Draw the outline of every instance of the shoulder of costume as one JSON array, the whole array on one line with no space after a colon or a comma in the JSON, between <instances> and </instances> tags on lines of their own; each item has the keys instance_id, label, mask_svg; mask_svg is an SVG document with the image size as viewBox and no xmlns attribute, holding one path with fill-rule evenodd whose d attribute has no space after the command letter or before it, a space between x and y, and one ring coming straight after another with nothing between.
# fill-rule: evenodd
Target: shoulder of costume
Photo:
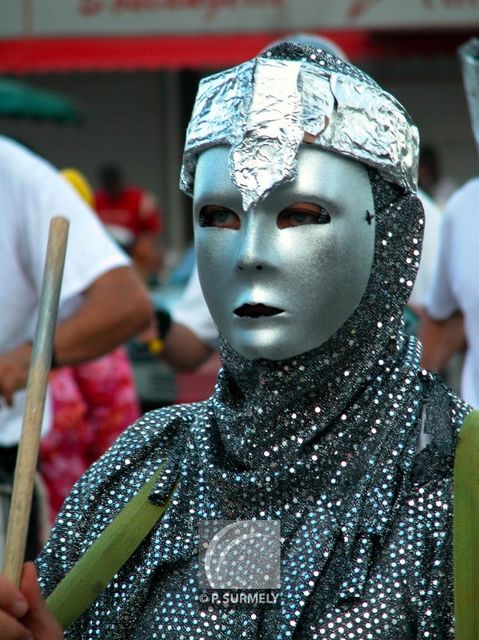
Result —
<instances>
[{"instance_id":1,"label":"shoulder of costume","mask_svg":"<svg viewBox=\"0 0 479 640\"><path fill-rule=\"evenodd\" d=\"M77 484L76 489L82 494L90 496L103 491L113 484L124 486L128 491L136 491L161 465L170 464L172 460L180 458L189 439L190 430L199 415L206 410L207 401L193 404L175 405L151 411L145 414L123 432L113 445L95 462Z\"/></svg>"},{"instance_id":2,"label":"shoulder of costume","mask_svg":"<svg viewBox=\"0 0 479 640\"><path fill-rule=\"evenodd\" d=\"M428 494L434 494L437 487L447 484L452 479L454 460L458 439L458 434L466 417L471 412L471 407L457 396L436 374L427 372L422 377L425 384L425 391L421 421L421 432L418 442L418 447L412 472L412 487L413 493L419 488L427 488Z\"/></svg>"}]
</instances>

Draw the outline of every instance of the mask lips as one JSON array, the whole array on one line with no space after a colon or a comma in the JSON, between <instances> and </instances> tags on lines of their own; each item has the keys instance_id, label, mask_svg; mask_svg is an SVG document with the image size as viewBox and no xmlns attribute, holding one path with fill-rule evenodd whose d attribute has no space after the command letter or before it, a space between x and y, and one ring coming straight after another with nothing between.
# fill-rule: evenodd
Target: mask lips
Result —
<instances>
[{"instance_id":1,"label":"mask lips","mask_svg":"<svg viewBox=\"0 0 479 640\"><path fill-rule=\"evenodd\" d=\"M239 317L251 317L249 318L268 317L278 315L285 312L282 309L262 304L247 304L242 305L233 311Z\"/></svg>"}]
</instances>

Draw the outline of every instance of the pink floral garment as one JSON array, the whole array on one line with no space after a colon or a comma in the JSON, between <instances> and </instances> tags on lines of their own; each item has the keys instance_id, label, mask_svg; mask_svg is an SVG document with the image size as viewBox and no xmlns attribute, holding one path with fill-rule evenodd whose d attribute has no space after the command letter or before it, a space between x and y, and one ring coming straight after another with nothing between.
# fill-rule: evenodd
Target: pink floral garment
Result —
<instances>
[{"instance_id":1,"label":"pink floral garment","mask_svg":"<svg viewBox=\"0 0 479 640\"><path fill-rule=\"evenodd\" d=\"M64 367L52 371L50 375L50 385L53 403L53 424L51 430L42 440L40 457L41 471L48 489L52 519L54 519L64 500L79 477L116 439L123 430L141 415L136 395L131 365L123 348L118 348L110 353L96 360L70 367Z\"/></svg>"}]
</instances>

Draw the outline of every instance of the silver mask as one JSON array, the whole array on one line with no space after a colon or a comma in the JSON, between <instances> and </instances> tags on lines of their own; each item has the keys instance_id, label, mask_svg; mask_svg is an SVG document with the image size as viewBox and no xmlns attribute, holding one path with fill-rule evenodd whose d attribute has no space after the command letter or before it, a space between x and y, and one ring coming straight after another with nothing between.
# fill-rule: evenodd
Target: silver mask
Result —
<instances>
[{"instance_id":1,"label":"silver mask","mask_svg":"<svg viewBox=\"0 0 479 640\"><path fill-rule=\"evenodd\" d=\"M297 174L294 180L277 185L257 204L244 211L242 194L233 181L228 166L229 147L213 147L200 154L195 178L194 195L195 238L200 281L210 311L219 330L234 349L248 359L265 358L277 361L294 356L319 346L338 330L360 303L368 282L374 253L375 225L373 198L366 167L360 163L311 145L301 145L297 157Z\"/></svg>"}]
</instances>

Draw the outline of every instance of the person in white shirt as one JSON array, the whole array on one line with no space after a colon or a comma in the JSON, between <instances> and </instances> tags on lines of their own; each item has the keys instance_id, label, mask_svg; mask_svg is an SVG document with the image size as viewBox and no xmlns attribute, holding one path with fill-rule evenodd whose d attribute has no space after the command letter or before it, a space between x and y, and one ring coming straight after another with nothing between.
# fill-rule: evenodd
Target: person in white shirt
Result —
<instances>
[{"instance_id":1,"label":"person in white shirt","mask_svg":"<svg viewBox=\"0 0 479 640\"><path fill-rule=\"evenodd\" d=\"M475 407L479 407L479 287L476 268L479 233L479 177L469 181L454 194L446 205L442 224L438 266L427 304L427 314L421 330L421 339L424 345L423 366L430 369L441 370L454 353L467 346L461 382L461 393L464 399ZM473 38L459 49L467 98L469 105L474 133L479 150L479 39Z\"/></svg>"},{"instance_id":2,"label":"person in white shirt","mask_svg":"<svg viewBox=\"0 0 479 640\"><path fill-rule=\"evenodd\" d=\"M449 358L467 343L467 348L461 382L461 393L464 399L475 407L479 407L479 290L476 267L479 230L479 178L475 178L467 183L455 193L446 206L441 231L441 239L438 266L427 304L427 315L421 334L424 350L423 365L439 371L448 362Z\"/></svg>"},{"instance_id":3,"label":"person in white shirt","mask_svg":"<svg viewBox=\"0 0 479 640\"><path fill-rule=\"evenodd\" d=\"M54 362L57 366L71 364L95 358L111 350L144 328L151 319L151 308L147 293L130 266L128 259L107 236L100 223L71 187L50 164L14 141L0 136L0 297L2 308L0 315L0 471L7 482L13 471L20 434L27 380L32 350L32 342L39 301L50 219L61 214L70 220L70 229L60 301L59 320L54 342ZM49 428L50 412L47 400L43 431Z\"/></svg>"}]
</instances>

